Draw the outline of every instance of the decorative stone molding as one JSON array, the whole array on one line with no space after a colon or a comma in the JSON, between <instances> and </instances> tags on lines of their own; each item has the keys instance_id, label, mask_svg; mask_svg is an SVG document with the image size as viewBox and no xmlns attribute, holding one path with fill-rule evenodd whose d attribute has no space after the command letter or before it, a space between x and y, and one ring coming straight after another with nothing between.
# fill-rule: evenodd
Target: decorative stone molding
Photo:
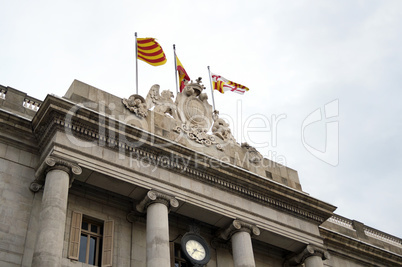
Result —
<instances>
[{"instance_id":1,"label":"decorative stone molding","mask_svg":"<svg viewBox=\"0 0 402 267\"><path fill-rule=\"evenodd\" d=\"M364 233L368 236L388 243L402 248L402 239L396 237L386 233L382 232L378 230L364 225Z\"/></svg>"},{"instance_id":2,"label":"decorative stone molding","mask_svg":"<svg viewBox=\"0 0 402 267\"><path fill-rule=\"evenodd\" d=\"M71 177L74 173L74 175L79 175L83 172L82 171L81 167L78 166L78 164L70 162L66 160L50 156L45 159L45 163L49 166L47 169L47 171L54 169L61 169L65 170L67 168L70 175Z\"/></svg>"},{"instance_id":3,"label":"decorative stone molding","mask_svg":"<svg viewBox=\"0 0 402 267\"><path fill-rule=\"evenodd\" d=\"M39 191L42 187L43 186L43 182L40 182L40 181L36 179L32 182L31 183L29 189L33 192L35 193Z\"/></svg>"},{"instance_id":4,"label":"decorative stone molding","mask_svg":"<svg viewBox=\"0 0 402 267\"><path fill-rule=\"evenodd\" d=\"M167 169L171 171L189 175L201 181L242 196L264 204L290 213L322 224L325 220L329 218L329 209L334 209L333 205L326 207L324 212L320 212L316 209L309 209L307 205L301 206L299 202L295 203L290 200L284 199L280 196L274 196L262 191L257 188L251 188L232 181L192 166L186 166L168 155L164 154L160 151L154 151L152 147L140 147L132 146L128 141L123 141L100 134L98 130L87 125L77 122L70 124L66 124L64 117L56 114L47 121L47 127L43 127L43 130L38 132L36 136L50 136L52 131L59 127L70 130L85 139L93 141L101 141L111 149L119 150L123 149L132 155L137 155L142 159L149 159L150 162L161 168ZM42 138L39 144L42 148L46 143L46 138ZM248 174L242 173L232 174L233 177L239 177ZM275 183L268 186L276 187ZM269 182L262 181L264 184ZM39 170L37 173L41 173Z\"/></svg>"},{"instance_id":5,"label":"decorative stone molding","mask_svg":"<svg viewBox=\"0 0 402 267\"><path fill-rule=\"evenodd\" d=\"M256 236L260 235L260 231L258 227L256 226L240 220L235 219L226 229L225 229L219 233L219 237L225 240L227 240L231 238L231 236L237 232L243 231L247 232L252 236Z\"/></svg>"},{"instance_id":6,"label":"decorative stone molding","mask_svg":"<svg viewBox=\"0 0 402 267\"><path fill-rule=\"evenodd\" d=\"M50 171L56 169L62 170L68 173L70 178L70 188L74 179L74 175L81 175L82 171L81 167L77 164L64 159L52 156L48 156L39 166L35 174L36 179L30 184L30 190L34 192L38 192L43 185L45 181L45 174Z\"/></svg>"},{"instance_id":7,"label":"decorative stone molding","mask_svg":"<svg viewBox=\"0 0 402 267\"><path fill-rule=\"evenodd\" d=\"M287 260L284 264L285 267L298 266L304 263L305 260L309 257L313 256L317 256L321 258L323 260L329 259L330 257L329 253L325 250L321 248L317 248L317 247L311 245L307 245L305 249L303 251Z\"/></svg>"},{"instance_id":8,"label":"decorative stone molding","mask_svg":"<svg viewBox=\"0 0 402 267\"><path fill-rule=\"evenodd\" d=\"M182 126L178 126L173 130L178 133L184 132L187 136L190 139L196 142L197 143L204 145L208 147L212 145L215 145L218 150L223 150L222 145L217 142L214 136L207 134L206 130L200 128L187 126L186 124L182 124Z\"/></svg>"},{"instance_id":9,"label":"decorative stone molding","mask_svg":"<svg viewBox=\"0 0 402 267\"><path fill-rule=\"evenodd\" d=\"M161 203L167 206L169 211L171 207L175 208L178 207L179 203L175 197L153 190L149 190L143 200L136 206L136 210L139 212L144 213L146 212L148 206L154 203Z\"/></svg>"}]
</instances>

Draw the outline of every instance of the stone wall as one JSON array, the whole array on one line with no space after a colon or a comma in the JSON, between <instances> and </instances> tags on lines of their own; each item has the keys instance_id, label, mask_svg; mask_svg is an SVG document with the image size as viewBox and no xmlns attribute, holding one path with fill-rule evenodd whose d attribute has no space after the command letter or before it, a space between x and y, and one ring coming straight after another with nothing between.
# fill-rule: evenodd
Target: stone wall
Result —
<instances>
[{"instance_id":1,"label":"stone wall","mask_svg":"<svg viewBox=\"0 0 402 267\"><path fill-rule=\"evenodd\" d=\"M63 249L63 267L72 266L88 266L76 261L67 259L67 255L70 236L71 220L72 211L82 212L84 215L104 221L109 220L114 220L113 266L130 266L131 244L132 227L131 223L127 221L126 217L132 206L129 200L114 194L108 193L104 190L78 185L74 183L69 192L67 211L66 228ZM137 241L141 242L142 240Z\"/></svg>"},{"instance_id":2,"label":"stone wall","mask_svg":"<svg viewBox=\"0 0 402 267\"><path fill-rule=\"evenodd\" d=\"M33 211L33 202L35 197L34 193L29 190L29 186L33 179L35 174L34 167L37 165L38 159L37 155L12 146L0 142L0 235L0 266L21 266L23 261L24 249L26 253L33 253L33 243L26 243L27 231L30 222L30 218Z\"/></svg>"}]
</instances>

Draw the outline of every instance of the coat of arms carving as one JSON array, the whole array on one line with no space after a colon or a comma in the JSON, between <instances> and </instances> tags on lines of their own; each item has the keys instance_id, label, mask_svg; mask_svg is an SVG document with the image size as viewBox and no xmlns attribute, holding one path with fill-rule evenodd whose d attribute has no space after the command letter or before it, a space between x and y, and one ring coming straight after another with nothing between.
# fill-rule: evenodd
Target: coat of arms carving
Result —
<instances>
[{"instance_id":1,"label":"coat of arms carving","mask_svg":"<svg viewBox=\"0 0 402 267\"><path fill-rule=\"evenodd\" d=\"M176 99L177 110L179 119L185 124L190 127L204 130L208 131L212 124L212 106L207 102L208 98L207 94L201 92L206 88L201 84L201 77L195 83L191 82L185 87L181 93L179 93Z\"/></svg>"}]
</instances>

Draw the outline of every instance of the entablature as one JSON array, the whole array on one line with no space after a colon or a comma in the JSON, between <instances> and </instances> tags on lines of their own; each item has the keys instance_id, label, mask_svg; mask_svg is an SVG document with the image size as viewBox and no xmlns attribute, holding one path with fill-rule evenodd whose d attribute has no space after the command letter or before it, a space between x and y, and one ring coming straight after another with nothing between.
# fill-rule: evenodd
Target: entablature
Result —
<instances>
[{"instance_id":1,"label":"entablature","mask_svg":"<svg viewBox=\"0 0 402 267\"><path fill-rule=\"evenodd\" d=\"M302 192L283 185L229 163L221 161L210 156L142 129L138 127L119 120L112 116L108 116L104 113L88 108L79 106L75 103L66 99L48 95L33 120L33 126L34 132L38 139L41 149L52 149L48 144L54 142L53 137L56 132L64 132L71 145L69 149L81 150L80 145L98 146L140 160L147 160L157 167L176 173L184 174L203 183L225 190L242 197L292 214L301 218L320 224L330 217L335 209L333 205L317 200ZM43 156L50 151L42 151ZM147 117L152 118L152 111Z\"/></svg>"}]
</instances>

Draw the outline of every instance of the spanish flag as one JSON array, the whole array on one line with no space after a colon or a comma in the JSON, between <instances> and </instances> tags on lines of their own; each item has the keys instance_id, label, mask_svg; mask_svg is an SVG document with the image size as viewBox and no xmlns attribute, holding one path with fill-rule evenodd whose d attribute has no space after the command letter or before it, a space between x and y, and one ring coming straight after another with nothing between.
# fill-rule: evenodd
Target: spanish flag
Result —
<instances>
[{"instance_id":1,"label":"spanish flag","mask_svg":"<svg viewBox=\"0 0 402 267\"><path fill-rule=\"evenodd\" d=\"M161 47L158 42L156 42L155 38L137 38L137 58L151 65L155 66L159 66L165 64L167 60L165 55Z\"/></svg>"},{"instance_id":2,"label":"spanish flag","mask_svg":"<svg viewBox=\"0 0 402 267\"><path fill-rule=\"evenodd\" d=\"M179 78L180 90L181 93L182 91L185 86L185 81L190 81L190 78L184 68L182 64L178 58L176 54L175 53L176 60L177 70Z\"/></svg>"},{"instance_id":3,"label":"spanish flag","mask_svg":"<svg viewBox=\"0 0 402 267\"><path fill-rule=\"evenodd\" d=\"M243 94L250 89L247 87L237 83L230 81L219 75L215 74L211 72L211 76L212 84L214 90L218 90L221 94L227 91L237 92L235 93Z\"/></svg>"}]
</instances>

